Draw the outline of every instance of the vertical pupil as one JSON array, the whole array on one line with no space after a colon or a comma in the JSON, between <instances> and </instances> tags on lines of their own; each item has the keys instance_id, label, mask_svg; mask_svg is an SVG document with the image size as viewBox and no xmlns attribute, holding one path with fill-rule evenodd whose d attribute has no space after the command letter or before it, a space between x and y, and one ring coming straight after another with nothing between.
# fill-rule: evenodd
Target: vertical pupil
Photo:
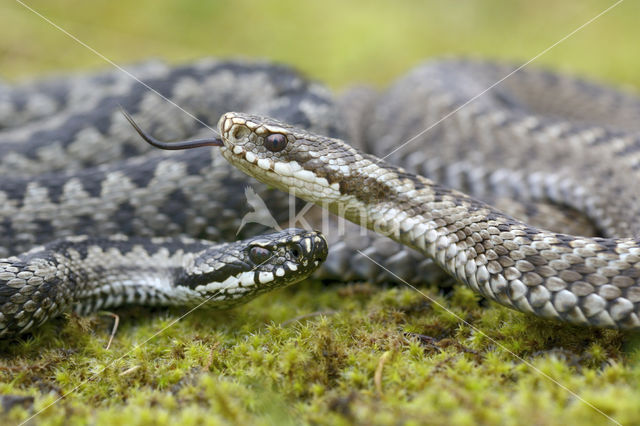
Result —
<instances>
[{"instance_id":1,"label":"vertical pupil","mask_svg":"<svg viewBox=\"0 0 640 426\"><path fill-rule=\"evenodd\" d=\"M265 143L265 147L269 150L273 152L277 152L282 150L286 147L287 141L285 136L281 134L270 134L266 139Z\"/></svg>"}]
</instances>

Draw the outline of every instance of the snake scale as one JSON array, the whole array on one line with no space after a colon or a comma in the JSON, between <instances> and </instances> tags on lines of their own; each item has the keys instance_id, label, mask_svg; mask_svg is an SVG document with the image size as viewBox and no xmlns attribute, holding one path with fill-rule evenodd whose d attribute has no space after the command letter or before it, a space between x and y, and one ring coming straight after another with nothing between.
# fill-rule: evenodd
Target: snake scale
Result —
<instances>
[{"instance_id":1,"label":"snake scale","mask_svg":"<svg viewBox=\"0 0 640 426\"><path fill-rule=\"evenodd\" d=\"M318 273L322 277L387 279L372 263L350 249L359 248L397 274L414 282L427 281L432 259L448 273L486 297L518 310L578 324L623 328L638 328L640 247L637 239L637 191L633 183L640 159L637 119L640 101L632 95L573 78L535 69L519 71L482 97L477 94L515 69L509 65L457 59L422 64L381 93L356 87L336 100L322 85L305 80L289 68L267 63L205 61L176 69L152 62L133 69L149 84L205 122L219 121L220 139L210 139L222 152L223 161L216 149L173 152L145 152L116 108L122 104L144 128L169 140L211 136L210 130L199 130L193 121L150 93L114 73L61 78L14 87L0 85L0 166L11 173L0 187L2 213L0 247L19 251L55 238L82 233L121 233L141 237L189 234L197 238L229 238L244 211L240 188L248 182L229 163L273 187L283 189L391 238L400 244L349 227L338 243L330 234L331 254ZM256 183L257 192L281 221L287 197ZM256 227L248 227L245 234L256 233ZM106 242L88 238L98 246Z\"/></svg>"}]
</instances>

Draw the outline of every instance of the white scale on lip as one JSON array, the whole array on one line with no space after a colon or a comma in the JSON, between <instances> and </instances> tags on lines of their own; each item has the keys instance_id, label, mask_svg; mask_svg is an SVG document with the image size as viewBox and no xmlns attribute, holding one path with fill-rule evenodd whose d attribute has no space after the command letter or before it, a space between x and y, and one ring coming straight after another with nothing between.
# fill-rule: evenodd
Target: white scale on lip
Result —
<instances>
[{"instance_id":1,"label":"white scale on lip","mask_svg":"<svg viewBox=\"0 0 640 426\"><path fill-rule=\"evenodd\" d=\"M248 162L253 163L255 162L256 158L255 154L249 151L248 150L245 154L245 157Z\"/></svg>"},{"instance_id":2,"label":"white scale on lip","mask_svg":"<svg viewBox=\"0 0 640 426\"><path fill-rule=\"evenodd\" d=\"M240 274L240 278L239 278L241 285L245 287L252 286L255 284L254 279L254 272L252 271L247 271L249 272L244 272Z\"/></svg>"},{"instance_id":3,"label":"white scale on lip","mask_svg":"<svg viewBox=\"0 0 640 426\"><path fill-rule=\"evenodd\" d=\"M258 161L257 163L259 167L265 170L269 170L271 164L269 160L265 159L258 159Z\"/></svg>"},{"instance_id":4,"label":"white scale on lip","mask_svg":"<svg viewBox=\"0 0 640 426\"><path fill-rule=\"evenodd\" d=\"M297 265L296 265L293 263L288 261L287 260L286 265L291 271L297 271Z\"/></svg>"},{"instance_id":5,"label":"white scale on lip","mask_svg":"<svg viewBox=\"0 0 640 426\"><path fill-rule=\"evenodd\" d=\"M259 282L263 284L266 283L273 281L274 277L273 273L271 272L259 272Z\"/></svg>"}]
</instances>

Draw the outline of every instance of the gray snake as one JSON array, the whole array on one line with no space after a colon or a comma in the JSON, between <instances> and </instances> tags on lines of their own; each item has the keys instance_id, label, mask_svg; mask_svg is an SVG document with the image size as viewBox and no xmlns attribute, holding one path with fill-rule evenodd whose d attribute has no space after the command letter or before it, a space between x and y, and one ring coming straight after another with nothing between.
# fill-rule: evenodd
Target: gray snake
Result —
<instances>
[{"instance_id":1,"label":"gray snake","mask_svg":"<svg viewBox=\"0 0 640 426\"><path fill-rule=\"evenodd\" d=\"M236 167L277 188L283 189L390 237L403 245L387 245L372 235L336 244L320 276L370 278L379 270L360 267L366 260L348 251L352 244L367 248L365 252L413 282L427 279L428 257L454 277L490 299L521 311L579 324L626 328L638 327L640 247L632 236L637 234L637 192L630 182L640 160L636 118L640 103L635 97L571 78L536 70L519 72L493 91L457 111L471 97L514 67L465 61L443 61L420 66L380 95L369 90L354 90L335 103L330 93L315 83L309 83L290 70L269 64L205 63L176 72L189 75L176 92L185 98L205 91L208 95L196 102L196 115L209 122L212 116L233 109L247 112L224 114L219 122L224 157ZM3 130L7 145L19 154L0 158L24 176L16 179L14 194L38 193L33 187L57 194L50 205L64 213L53 225L32 210L22 224L5 220L6 234L23 246L54 235L72 234L94 223L105 223L106 231L120 230L133 235L192 233L196 237L227 236L231 227L211 221L226 213L227 222L235 225L234 217L241 208L237 188L246 182L214 152L211 158L192 151L136 157L144 147L131 148L131 134L109 147L106 158L94 159L81 144L87 137L99 145L125 133L112 103L104 108L77 107L99 116L90 132L77 123L73 131L58 138L52 157L70 157L70 171L58 172L63 161L51 162L42 176L37 156L25 155L31 136L60 131L65 114L27 130L30 119L22 107L21 128ZM192 123L174 110L168 116L160 101L143 100L144 94L131 95L135 107L119 102L135 114L153 108L159 121L141 120L144 126L168 139L181 139L196 133ZM104 193L112 194L106 205L122 216L114 222L85 212L81 220L73 208L60 208L64 201L102 203ZM577 237L536 228L535 223L547 228L568 225L570 230L607 237ZM273 153L263 146L269 135L284 135L286 147ZM139 197L118 197L114 183L124 180L129 191L139 190ZM275 192L267 198L273 213L281 212L285 201ZM190 214L173 216L178 210L170 201L176 193ZM336 137L380 156L392 152L387 163L362 152ZM9 91L4 97L11 103L25 94ZM437 184L435 180L473 194L475 198ZM75 108L66 96L56 108ZM146 178L136 177L136 171L147 167ZM436 126L439 119L452 111L457 112ZM99 190L89 191L94 176ZM568 159L578 167L561 167ZM407 146L391 152L407 139Z\"/></svg>"}]
</instances>

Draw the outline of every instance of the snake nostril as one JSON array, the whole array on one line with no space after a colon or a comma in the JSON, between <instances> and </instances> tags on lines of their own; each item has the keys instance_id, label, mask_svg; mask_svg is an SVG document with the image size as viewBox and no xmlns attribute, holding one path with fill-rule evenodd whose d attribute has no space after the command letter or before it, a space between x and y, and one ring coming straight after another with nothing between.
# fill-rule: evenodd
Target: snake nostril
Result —
<instances>
[{"instance_id":1,"label":"snake nostril","mask_svg":"<svg viewBox=\"0 0 640 426\"><path fill-rule=\"evenodd\" d=\"M302 251L300 247L296 245L291 248L290 252L293 258L297 259L301 257L302 255Z\"/></svg>"},{"instance_id":2,"label":"snake nostril","mask_svg":"<svg viewBox=\"0 0 640 426\"><path fill-rule=\"evenodd\" d=\"M237 126L231 130L231 135L234 140L240 140L245 138L249 135L250 131L246 127L242 126Z\"/></svg>"}]
</instances>

